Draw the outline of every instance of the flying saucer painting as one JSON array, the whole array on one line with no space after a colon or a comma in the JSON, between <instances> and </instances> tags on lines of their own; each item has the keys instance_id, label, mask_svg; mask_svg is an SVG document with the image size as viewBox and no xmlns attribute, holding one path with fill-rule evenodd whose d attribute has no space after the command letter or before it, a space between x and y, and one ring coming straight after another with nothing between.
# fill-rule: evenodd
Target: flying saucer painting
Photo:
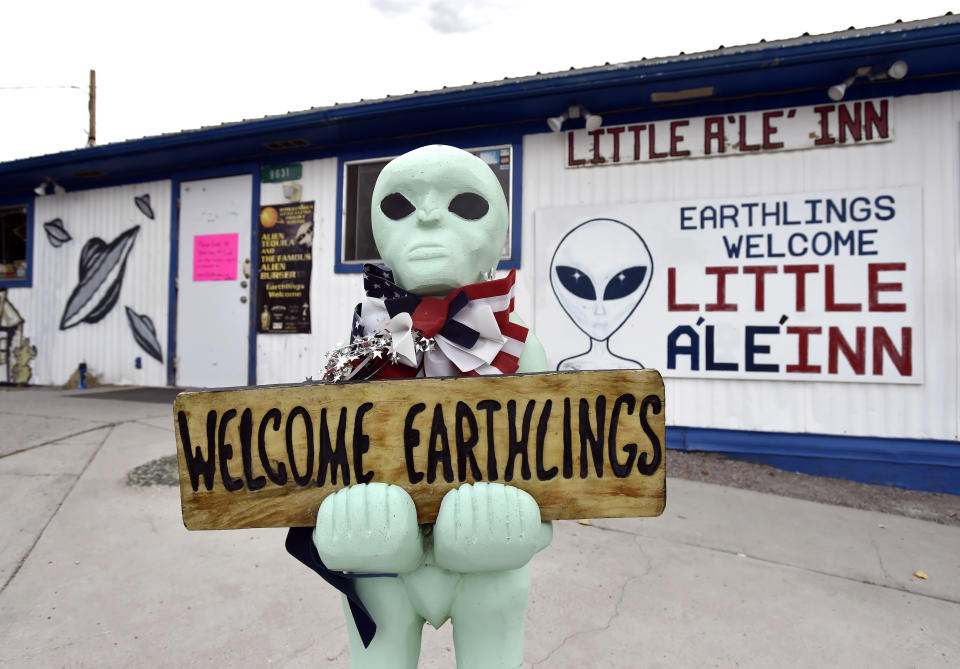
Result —
<instances>
[{"instance_id":1,"label":"flying saucer painting","mask_svg":"<svg viewBox=\"0 0 960 669\"><path fill-rule=\"evenodd\" d=\"M96 236L87 241L82 250L78 269L79 279L64 309L59 328L64 331L83 322L95 323L101 320L115 305L118 299L124 276L126 261L141 226L135 226L122 233L108 244Z\"/></svg>"},{"instance_id":2,"label":"flying saucer painting","mask_svg":"<svg viewBox=\"0 0 960 669\"><path fill-rule=\"evenodd\" d=\"M135 340L138 345L153 358L162 363L163 362L161 348L157 337L155 328L151 318L144 314L139 314L129 307L125 307L126 313L131 330Z\"/></svg>"},{"instance_id":3,"label":"flying saucer painting","mask_svg":"<svg viewBox=\"0 0 960 669\"><path fill-rule=\"evenodd\" d=\"M146 216L152 220L154 219L154 214L150 202L150 194L144 194L143 196L134 196L134 202L138 209Z\"/></svg>"},{"instance_id":4,"label":"flying saucer painting","mask_svg":"<svg viewBox=\"0 0 960 669\"><path fill-rule=\"evenodd\" d=\"M64 229L62 219L56 218L43 224L48 240L53 247L57 248L68 241L72 240L72 236Z\"/></svg>"}]
</instances>

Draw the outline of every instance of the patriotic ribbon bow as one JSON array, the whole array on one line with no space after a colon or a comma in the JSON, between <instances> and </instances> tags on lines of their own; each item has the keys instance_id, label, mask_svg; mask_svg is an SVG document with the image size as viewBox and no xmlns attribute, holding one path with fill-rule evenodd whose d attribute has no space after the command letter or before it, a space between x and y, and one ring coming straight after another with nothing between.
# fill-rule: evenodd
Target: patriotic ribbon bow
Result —
<instances>
[{"instance_id":1,"label":"patriotic ribbon bow","mask_svg":"<svg viewBox=\"0 0 960 669\"><path fill-rule=\"evenodd\" d=\"M425 376L444 376L512 373L516 371L527 333L526 327L510 322L509 315L513 308L514 271L502 279L469 285L451 292L446 298L420 297L412 294L397 285L390 270L367 264L364 268L365 300L355 309L352 339L384 331L391 333L396 361L380 371L379 376L414 376L422 364Z\"/></svg>"}]
</instances>

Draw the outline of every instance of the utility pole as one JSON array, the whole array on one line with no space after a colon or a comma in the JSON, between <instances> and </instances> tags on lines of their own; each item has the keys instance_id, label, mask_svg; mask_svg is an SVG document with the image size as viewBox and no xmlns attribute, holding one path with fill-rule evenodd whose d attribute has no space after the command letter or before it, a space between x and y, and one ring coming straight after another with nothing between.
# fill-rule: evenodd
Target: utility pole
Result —
<instances>
[{"instance_id":1,"label":"utility pole","mask_svg":"<svg viewBox=\"0 0 960 669\"><path fill-rule=\"evenodd\" d=\"M96 75L95 70L91 69L89 83L89 100L88 104L89 118L89 126L87 147L96 145Z\"/></svg>"}]
</instances>

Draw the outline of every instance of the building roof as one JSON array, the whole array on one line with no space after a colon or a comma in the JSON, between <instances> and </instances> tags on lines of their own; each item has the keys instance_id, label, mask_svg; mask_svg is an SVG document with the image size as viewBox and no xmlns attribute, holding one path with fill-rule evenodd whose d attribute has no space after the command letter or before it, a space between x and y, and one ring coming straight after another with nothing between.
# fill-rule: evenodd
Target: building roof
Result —
<instances>
[{"instance_id":1,"label":"building roof","mask_svg":"<svg viewBox=\"0 0 960 669\"><path fill-rule=\"evenodd\" d=\"M30 190L48 176L69 190L101 184L162 178L186 170L201 172L227 164L248 165L364 152L398 150L424 142L488 144L527 133L548 131L545 120L578 103L603 116L608 123L790 105L828 103L827 89L867 64L882 73L895 60L905 60L910 68L905 79L857 83L847 92L847 99L911 94L960 88L960 17L949 14L942 17L904 23L732 47L722 47L711 51L542 74L319 108L0 163L0 198Z\"/></svg>"}]
</instances>

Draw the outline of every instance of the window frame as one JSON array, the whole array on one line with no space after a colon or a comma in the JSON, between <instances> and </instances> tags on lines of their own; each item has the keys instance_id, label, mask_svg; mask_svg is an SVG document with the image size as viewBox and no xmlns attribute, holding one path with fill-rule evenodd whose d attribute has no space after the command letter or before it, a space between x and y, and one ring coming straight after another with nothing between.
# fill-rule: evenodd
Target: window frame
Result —
<instances>
[{"instance_id":1,"label":"window frame","mask_svg":"<svg viewBox=\"0 0 960 669\"><path fill-rule=\"evenodd\" d=\"M489 144L483 143L477 146L462 146L464 150L474 152L510 148L509 200L508 207L510 219L508 233L510 252L509 258L500 258L497 268L501 270L519 269L521 264L522 192L522 145L517 140ZM338 156L336 223L334 257L334 272L338 274L361 273L365 262L382 262L382 260L344 260L347 223L346 219L347 213L346 201L348 185L347 172L349 166L366 163L388 161L404 153L404 151L344 155Z\"/></svg>"},{"instance_id":2,"label":"window frame","mask_svg":"<svg viewBox=\"0 0 960 669\"><path fill-rule=\"evenodd\" d=\"M23 287L32 287L33 259L33 244L34 212L33 201L16 198L14 199L0 199L0 210L23 209L26 215L26 247L25 252L26 272L23 278L11 278L0 276L0 288Z\"/></svg>"}]
</instances>

